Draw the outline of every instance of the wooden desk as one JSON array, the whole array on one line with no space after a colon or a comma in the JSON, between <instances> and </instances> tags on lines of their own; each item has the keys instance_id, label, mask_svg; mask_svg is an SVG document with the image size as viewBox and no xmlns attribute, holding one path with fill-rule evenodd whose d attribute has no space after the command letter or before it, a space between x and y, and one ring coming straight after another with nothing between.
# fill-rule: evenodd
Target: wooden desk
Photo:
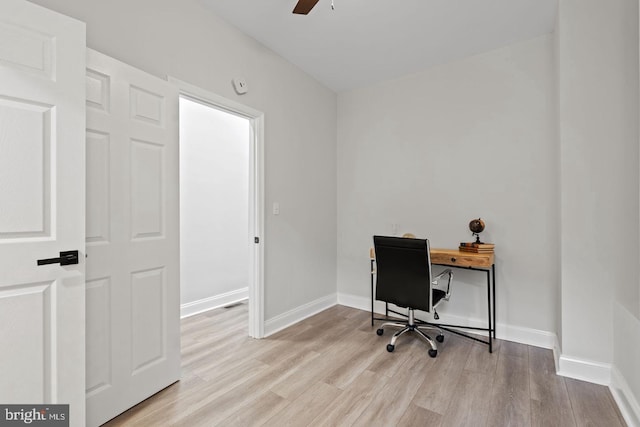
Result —
<instances>
[{"instance_id":1,"label":"wooden desk","mask_svg":"<svg viewBox=\"0 0 640 427\"><path fill-rule=\"evenodd\" d=\"M492 351L492 342L495 337L496 322L495 283L495 258L494 253L477 253L465 252L455 249L450 249L430 248L431 265L437 265L470 270L482 272L486 273L487 293L487 306L488 310L487 319L488 327L486 328L457 325L435 323L420 321L423 323L432 324L450 332L463 336L488 345L490 354ZM375 253L372 247L370 251L371 273L371 305L372 327L375 320L386 320L374 318L374 285L375 265ZM486 341L450 328L488 332L488 340ZM390 311L396 314L404 315L389 309L387 304L385 304L387 318Z\"/></svg>"}]
</instances>

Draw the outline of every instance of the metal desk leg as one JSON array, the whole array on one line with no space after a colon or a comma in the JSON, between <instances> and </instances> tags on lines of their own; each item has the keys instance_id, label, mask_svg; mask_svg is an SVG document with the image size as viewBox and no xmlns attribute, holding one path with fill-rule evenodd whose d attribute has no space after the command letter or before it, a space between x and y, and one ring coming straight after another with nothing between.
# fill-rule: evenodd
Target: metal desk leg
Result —
<instances>
[{"instance_id":1,"label":"metal desk leg","mask_svg":"<svg viewBox=\"0 0 640 427\"><path fill-rule=\"evenodd\" d=\"M492 272L492 281L493 293L492 291L493 299L493 338L496 338L496 331L497 327L496 316L496 282L495 263L494 263L491 268Z\"/></svg>"},{"instance_id":2,"label":"metal desk leg","mask_svg":"<svg viewBox=\"0 0 640 427\"><path fill-rule=\"evenodd\" d=\"M488 314L488 338L489 352L492 353L492 329L493 331L492 322L493 315L491 308L492 308L491 291L491 281L490 275L491 271L487 270L487 292Z\"/></svg>"},{"instance_id":3,"label":"metal desk leg","mask_svg":"<svg viewBox=\"0 0 640 427\"><path fill-rule=\"evenodd\" d=\"M373 295L374 289L373 264L373 260L370 261L371 265L371 275L370 273L371 279L371 325L373 328L374 324L374 293Z\"/></svg>"}]
</instances>

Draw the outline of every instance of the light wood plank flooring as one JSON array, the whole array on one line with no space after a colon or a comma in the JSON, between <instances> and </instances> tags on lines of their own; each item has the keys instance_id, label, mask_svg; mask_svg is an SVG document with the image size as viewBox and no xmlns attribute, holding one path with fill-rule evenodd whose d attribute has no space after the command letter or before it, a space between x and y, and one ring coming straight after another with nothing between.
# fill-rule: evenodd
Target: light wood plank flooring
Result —
<instances>
[{"instance_id":1,"label":"light wood plank flooring","mask_svg":"<svg viewBox=\"0 0 640 427\"><path fill-rule=\"evenodd\" d=\"M448 333L436 359L428 357L426 344L409 333L399 339L394 353L387 353L386 348L390 332L379 338L370 324L369 313L342 306L336 306L263 340L254 340L247 337L247 304L240 304L184 319L182 323L182 380L160 392L109 422L106 426L469 426L601 426L612 427L625 425L607 387L561 377L555 375L552 351L498 340L493 354L489 354L486 346Z\"/></svg>"}]
</instances>

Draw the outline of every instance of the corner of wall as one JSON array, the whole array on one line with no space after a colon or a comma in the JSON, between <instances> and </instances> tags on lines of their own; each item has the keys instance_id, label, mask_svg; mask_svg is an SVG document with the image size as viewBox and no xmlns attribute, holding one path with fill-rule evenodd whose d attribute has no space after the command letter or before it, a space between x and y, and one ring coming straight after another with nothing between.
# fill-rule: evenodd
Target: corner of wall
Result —
<instances>
[{"instance_id":1,"label":"corner of wall","mask_svg":"<svg viewBox=\"0 0 640 427\"><path fill-rule=\"evenodd\" d=\"M329 308L337 304L337 295L334 293L295 308L265 321L264 326L264 337L267 337L277 332L316 314Z\"/></svg>"},{"instance_id":2,"label":"corner of wall","mask_svg":"<svg viewBox=\"0 0 640 427\"><path fill-rule=\"evenodd\" d=\"M248 299L248 286L240 289L235 290L225 293L216 295L195 301L183 304L180 307L180 319L185 318L211 310L229 305Z\"/></svg>"},{"instance_id":3,"label":"corner of wall","mask_svg":"<svg viewBox=\"0 0 640 427\"><path fill-rule=\"evenodd\" d=\"M611 382L610 386L612 394L618 405L622 414L629 425L640 426L640 372L637 367L640 354L640 341L636 338L640 336L640 320L622 304L616 302L614 308L614 364L612 369Z\"/></svg>"},{"instance_id":4,"label":"corner of wall","mask_svg":"<svg viewBox=\"0 0 640 427\"><path fill-rule=\"evenodd\" d=\"M561 354L558 361L557 370L558 375L602 385L610 385L611 381L611 376L612 364L604 363L563 355Z\"/></svg>"},{"instance_id":5,"label":"corner of wall","mask_svg":"<svg viewBox=\"0 0 640 427\"><path fill-rule=\"evenodd\" d=\"M630 426L640 426L640 405L634 395L630 387L623 376L618 369L614 366L611 373L611 383L609 387L613 397L626 423Z\"/></svg>"}]
</instances>

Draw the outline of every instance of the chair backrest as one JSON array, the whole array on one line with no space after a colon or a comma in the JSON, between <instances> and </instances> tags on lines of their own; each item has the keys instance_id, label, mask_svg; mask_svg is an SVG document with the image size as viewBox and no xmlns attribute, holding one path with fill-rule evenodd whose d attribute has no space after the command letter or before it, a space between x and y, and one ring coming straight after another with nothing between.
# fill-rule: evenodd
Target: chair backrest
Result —
<instances>
[{"instance_id":1,"label":"chair backrest","mask_svg":"<svg viewBox=\"0 0 640 427\"><path fill-rule=\"evenodd\" d=\"M408 307L428 312L431 312L431 265L429 247L429 241L425 239L417 239L381 236L373 236L374 241L376 268L376 299L394 304L401 307Z\"/></svg>"}]
</instances>

